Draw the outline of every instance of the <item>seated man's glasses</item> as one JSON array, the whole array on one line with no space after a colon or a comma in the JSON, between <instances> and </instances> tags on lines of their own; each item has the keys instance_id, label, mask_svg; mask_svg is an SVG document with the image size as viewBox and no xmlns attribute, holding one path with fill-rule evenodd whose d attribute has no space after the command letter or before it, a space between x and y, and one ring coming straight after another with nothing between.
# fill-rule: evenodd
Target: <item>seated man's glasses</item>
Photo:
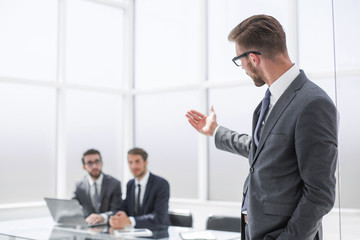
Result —
<instances>
[{"instance_id":1,"label":"seated man's glasses","mask_svg":"<svg viewBox=\"0 0 360 240\"><path fill-rule=\"evenodd\" d=\"M99 165L101 162L102 161L98 159L93 162L91 161L86 162L85 164L90 167L90 166L95 165Z\"/></svg>"},{"instance_id":2,"label":"seated man's glasses","mask_svg":"<svg viewBox=\"0 0 360 240\"><path fill-rule=\"evenodd\" d=\"M260 55L262 54L258 51L250 51L246 52L240 55L233 58L232 60L235 64L236 66L240 67L241 65L241 58L246 57L251 53L259 55Z\"/></svg>"}]
</instances>

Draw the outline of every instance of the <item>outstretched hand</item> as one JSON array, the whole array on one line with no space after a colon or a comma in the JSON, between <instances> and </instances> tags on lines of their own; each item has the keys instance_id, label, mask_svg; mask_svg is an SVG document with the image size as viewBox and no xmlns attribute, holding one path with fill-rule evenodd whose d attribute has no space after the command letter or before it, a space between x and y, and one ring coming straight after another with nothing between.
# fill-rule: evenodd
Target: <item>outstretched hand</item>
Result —
<instances>
[{"instance_id":1,"label":"outstretched hand","mask_svg":"<svg viewBox=\"0 0 360 240\"><path fill-rule=\"evenodd\" d=\"M213 136L215 130L218 125L216 121L216 115L214 111L213 106L210 107L210 112L209 116L207 116L197 111L193 110L188 111L186 115L185 115L188 119L189 123L199 132L205 135L209 136Z\"/></svg>"}]
</instances>

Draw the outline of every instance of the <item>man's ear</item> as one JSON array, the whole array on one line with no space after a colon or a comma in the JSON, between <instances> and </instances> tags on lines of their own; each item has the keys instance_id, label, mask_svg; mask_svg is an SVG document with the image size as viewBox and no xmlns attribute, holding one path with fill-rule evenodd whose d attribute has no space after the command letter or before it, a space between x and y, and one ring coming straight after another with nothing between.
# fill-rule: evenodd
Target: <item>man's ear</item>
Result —
<instances>
[{"instance_id":1,"label":"man's ear","mask_svg":"<svg viewBox=\"0 0 360 240\"><path fill-rule=\"evenodd\" d=\"M261 60L259 55L258 54L250 53L249 56L249 60L250 60L252 65L255 66L259 65L260 61Z\"/></svg>"}]
</instances>

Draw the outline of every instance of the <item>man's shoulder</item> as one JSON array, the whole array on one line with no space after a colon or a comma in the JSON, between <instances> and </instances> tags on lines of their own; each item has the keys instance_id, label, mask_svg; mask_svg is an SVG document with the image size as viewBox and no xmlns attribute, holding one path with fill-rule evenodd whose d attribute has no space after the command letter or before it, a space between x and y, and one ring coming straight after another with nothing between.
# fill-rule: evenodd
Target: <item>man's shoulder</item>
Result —
<instances>
[{"instance_id":1,"label":"man's shoulder","mask_svg":"<svg viewBox=\"0 0 360 240\"><path fill-rule=\"evenodd\" d=\"M150 173L149 181L151 178L152 180L153 181L159 183L168 185L169 184L168 181L164 178L159 176L152 173Z\"/></svg>"},{"instance_id":2,"label":"man's shoulder","mask_svg":"<svg viewBox=\"0 0 360 240\"><path fill-rule=\"evenodd\" d=\"M305 74L303 70L301 70L301 72L296 80L298 80L294 83L299 86L293 90L297 90L297 95L301 98L307 100L304 102L310 102L317 99L322 98L320 99L325 99L328 101L332 102L332 101L328 94L327 94L325 90L324 90L314 82L308 78Z\"/></svg>"},{"instance_id":3,"label":"man's shoulder","mask_svg":"<svg viewBox=\"0 0 360 240\"><path fill-rule=\"evenodd\" d=\"M133 185L135 183L135 179L133 178L131 179L127 182L128 187L129 185Z\"/></svg>"},{"instance_id":4,"label":"man's shoulder","mask_svg":"<svg viewBox=\"0 0 360 240\"><path fill-rule=\"evenodd\" d=\"M114 177L110 175L103 173L103 176L104 180L112 183L116 183L120 184L120 181Z\"/></svg>"},{"instance_id":5,"label":"man's shoulder","mask_svg":"<svg viewBox=\"0 0 360 240\"><path fill-rule=\"evenodd\" d=\"M84 176L84 177L76 182L76 186L79 187L79 186L83 186L88 183L88 180L86 176Z\"/></svg>"}]
</instances>

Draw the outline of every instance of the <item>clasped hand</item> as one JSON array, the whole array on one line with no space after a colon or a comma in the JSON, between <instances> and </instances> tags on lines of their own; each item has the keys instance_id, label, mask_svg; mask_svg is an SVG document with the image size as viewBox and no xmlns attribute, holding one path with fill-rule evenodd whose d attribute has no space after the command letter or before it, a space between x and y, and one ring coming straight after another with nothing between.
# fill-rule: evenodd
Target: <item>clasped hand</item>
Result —
<instances>
[{"instance_id":1,"label":"clasped hand","mask_svg":"<svg viewBox=\"0 0 360 240\"><path fill-rule=\"evenodd\" d=\"M115 215L110 217L109 222L110 226L114 229L123 229L128 226L131 226L131 222L129 218L126 213L122 211L118 211Z\"/></svg>"}]
</instances>

